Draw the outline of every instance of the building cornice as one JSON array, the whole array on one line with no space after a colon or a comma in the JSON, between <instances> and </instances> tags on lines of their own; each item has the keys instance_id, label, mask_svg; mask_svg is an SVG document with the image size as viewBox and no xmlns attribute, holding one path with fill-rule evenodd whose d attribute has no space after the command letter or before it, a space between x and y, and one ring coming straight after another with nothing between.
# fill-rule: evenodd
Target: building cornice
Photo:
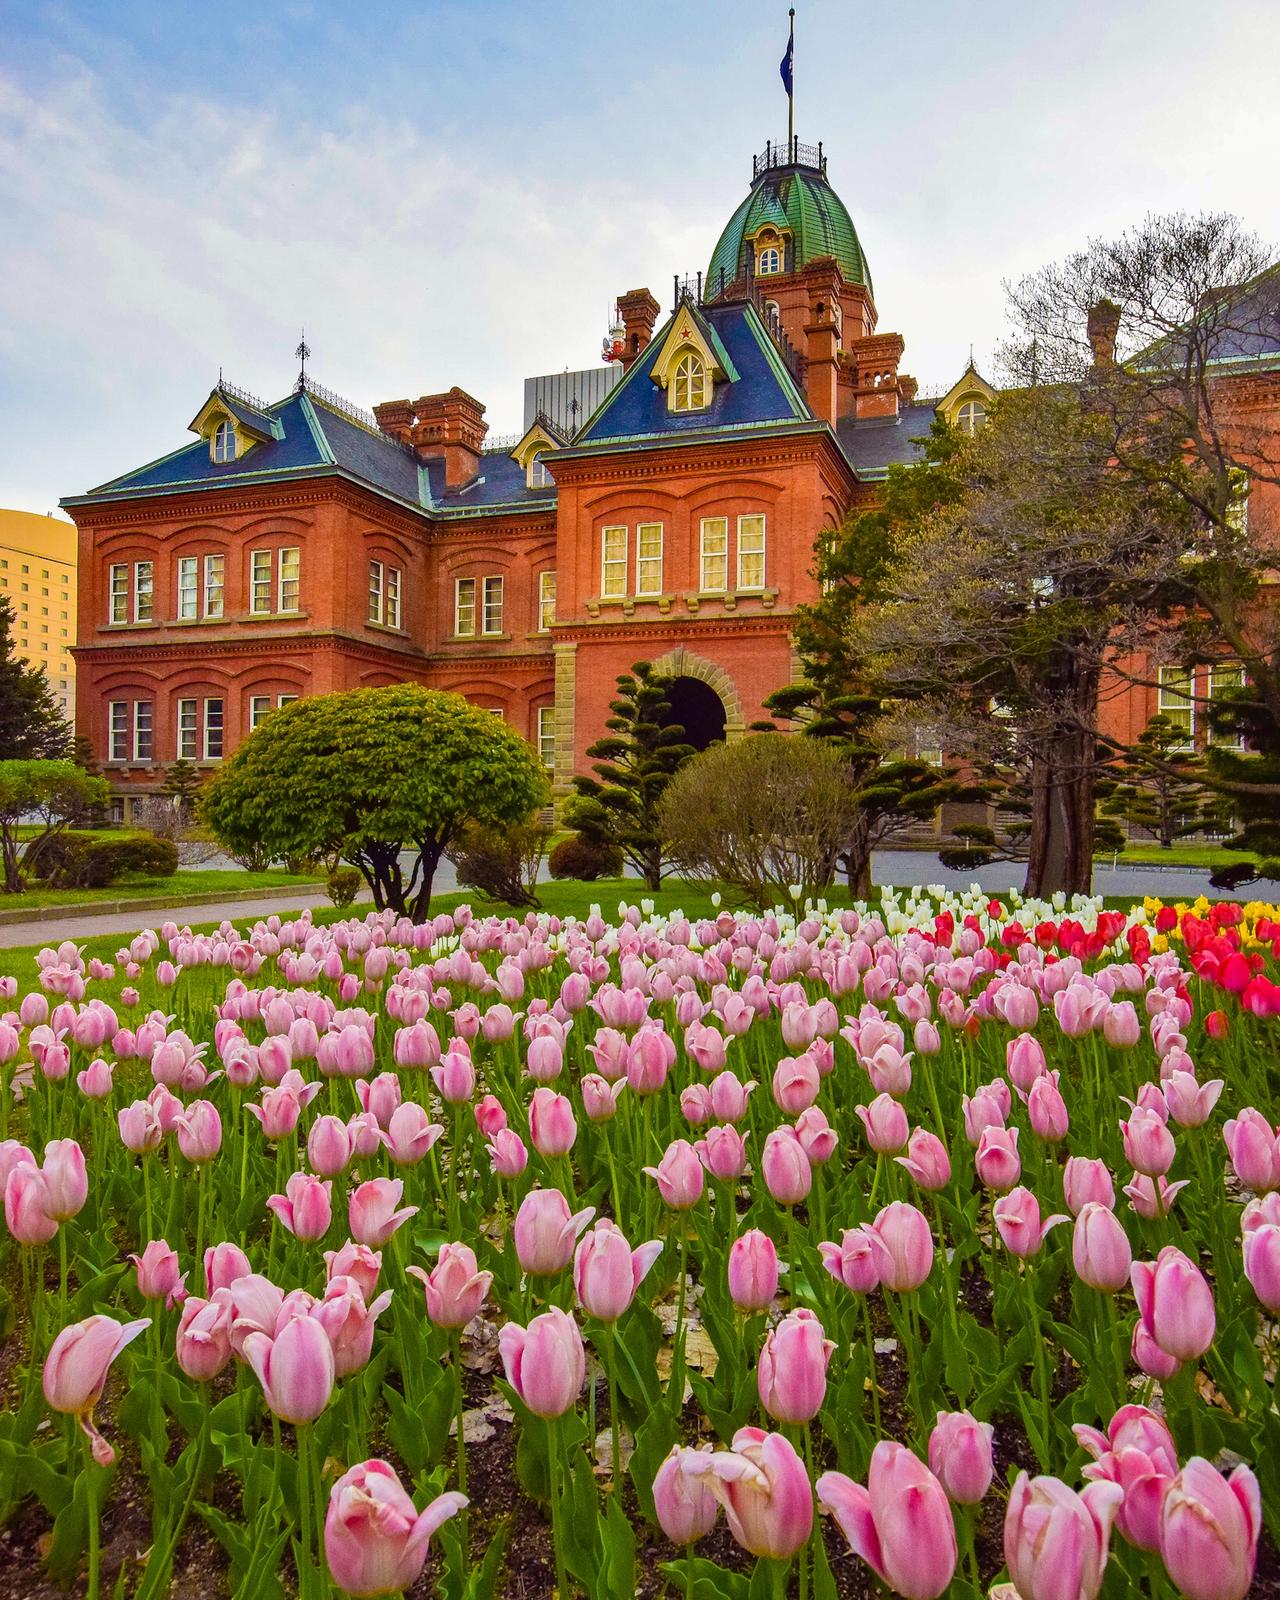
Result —
<instances>
[{"instance_id":1,"label":"building cornice","mask_svg":"<svg viewBox=\"0 0 1280 1600\"><path fill-rule=\"evenodd\" d=\"M611 642L652 639L677 640L691 636L706 639L720 634L735 635L762 633L777 636L780 622L787 624L795 615L794 610L774 610L769 612L747 616L684 617L660 620L631 619L557 623L552 630L553 645L575 644L582 645L607 639Z\"/></svg>"}]
</instances>

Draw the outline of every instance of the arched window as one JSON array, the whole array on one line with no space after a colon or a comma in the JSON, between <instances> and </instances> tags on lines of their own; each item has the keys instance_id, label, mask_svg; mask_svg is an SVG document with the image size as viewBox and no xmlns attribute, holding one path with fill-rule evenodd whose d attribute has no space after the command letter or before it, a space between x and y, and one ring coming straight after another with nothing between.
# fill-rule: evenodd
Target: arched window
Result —
<instances>
[{"instance_id":1,"label":"arched window","mask_svg":"<svg viewBox=\"0 0 1280 1600\"><path fill-rule=\"evenodd\" d=\"M704 409L708 403L706 370L704 362L694 351L688 351L678 359L672 382L672 410L678 412Z\"/></svg>"},{"instance_id":2,"label":"arched window","mask_svg":"<svg viewBox=\"0 0 1280 1600\"><path fill-rule=\"evenodd\" d=\"M224 420L216 426L213 436L212 449L212 458L216 463L231 462L236 458L236 437L232 425Z\"/></svg>"},{"instance_id":3,"label":"arched window","mask_svg":"<svg viewBox=\"0 0 1280 1600\"><path fill-rule=\"evenodd\" d=\"M775 274L781 271L781 252L776 246L770 246L760 251L758 259L757 272L761 275Z\"/></svg>"},{"instance_id":4,"label":"arched window","mask_svg":"<svg viewBox=\"0 0 1280 1600\"><path fill-rule=\"evenodd\" d=\"M986 409L982 402L970 400L963 403L957 414L957 427L963 432L971 436L977 432L985 423L987 416Z\"/></svg>"},{"instance_id":5,"label":"arched window","mask_svg":"<svg viewBox=\"0 0 1280 1600\"><path fill-rule=\"evenodd\" d=\"M554 481L549 473L542 455L538 454L531 460L528 473L527 484L528 488L544 488L552 485Z\"/></svg>"}]
</instances>

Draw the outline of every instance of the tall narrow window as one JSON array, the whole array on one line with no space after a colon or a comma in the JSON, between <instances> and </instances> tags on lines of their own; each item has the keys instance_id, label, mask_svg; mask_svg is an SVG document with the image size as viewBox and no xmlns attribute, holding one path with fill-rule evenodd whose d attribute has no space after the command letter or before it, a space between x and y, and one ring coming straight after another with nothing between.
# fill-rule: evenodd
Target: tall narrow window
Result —
<instances>
[{"instance_id":1,"label":"tall narrow window","mask_svg":"<svg viewBox=\"0 0 1280 1600\"><path fill-rule=\"evenodd\" d=\"M121 762L128 760L129 742L129 704L125 701L113 701L108 704L109 724L109 744L110 760Z\"/></svg>"},{"instance_id":2,"label":"tall narrow window","mask_svg":"<svg viewBox=\"0 0 1280 1600\"><path fill-rule=\"evenodd\" d=\"M272 552L268 550L253 550L251 554L251 612L255 614L269 614L272 607Z\"/></svg>"},{"instance_id":3,"label":"tall narrow window","mask_svg":"<svg viewBox=\"0 0 1280 1600\"><path fill-rule=\"evenodd\" d=\"M198 714L198 701L193 698L182 698L177 701L177 755L179 759L194 761L197 755Z\"/></svg>"},{"instance_id":4,"label":"tall narrow window","mask_svg":"<svg viewBox=\"0 0 1280 1600\"><path fill-rule=\"evenodd\" d=\"M555 621L556 599L556 571L551 570L542 572L539 576L538 632L547 632Z\"/></svg>"},{"instance_id":5,"label":"tall narrow window","mask_svg":"<svg viewBox=\"0 0 1280 1600\"><path fill-rule=\"evenodd\" d=\"M455 580L455 604L454 635L460 637L473 637L476 631L476 601L477 583L475 578L464 578Z\"/></svg>"},{"instance_id":6,"label":"tall narrow window","mask_svg":"<svg viewBox=\"0 0 1280 1600\"><path fill-rule=\"evenodd\" d=\"M154 569L152 561L139 561L134 564L134 621L139 622L150 621L153 616L153 595Z\"/></svg>"},{"instance_id":7,"label":"tall narrow window","mask_svg":"<svg viewBox=\"0 0 1280 1600\"><path fill-rule=\"evenodd\" d=\"M708 403L705 363L694 351L687 351L677 362L672 382L672 394L671 409L678 412L704 409Z\"/></svg>"},{"instance_id":8,"label":"tall narrow window","mask_svg":"<svg viewBox=\"0 0 1280 1600\"><path fill-rule=\"evenodd\" d=\"M287 546L278 552L278 584L277 609L282 612L293 612L299 610L300 600L300 548Z\"/></svg>"},{"instance_id":9,"label":"tall narrow window","mask_svg":"<svg viewBox=\"0 0 1280 1600\"><path fill-rule=\"evenodd\" d=\"M765 586L766 561L765 542L765 518L761 515L747 515L738 518L738 543L737 586L739 590L762 590Z\"/></svg>"},{"instance_id":10,"label":"tall narrow window","mask_svg":"<svg viewBox=\"0 0 1280 1600\"><path fill-rule=\"evenodd\" d=\"M151 761L153 754L153 702L149 700L139 700L134 703L134 723L133 756L136 761Z\"/></svg>"},{"instance_id":11,"label":"tall narrow window","mask_svg":"<svg viewBox=\"0 0 1280 1600\"><path fill-rule=\"evenodd\" d=\"M1190 750L1194 747L1195 711L1193 674L1188 670L1178 667L1160 667L1158 675L1157 711L1185 733L1185 741L1179 748Z\"/></svg>"},{"instance_id":12,"label":"tall narrow window","mask_svg":"<svg viewBox=\"0 0 1280 1600\"><path fill-rule=\"evenodd\" d=\"M555 739L555 706L543 706L538 709L536 724L537 746L540 759L545 769L550 772L554 769Z\"/></svg>"},{"instance_id":13,"label":"tall narrow window","mask_svg":"<svg viewBox=\"0 0 1280 1600\"><path fill-rule=\"evenodd\" d=\"M387 566L385 577L385 619L387 627L399 629L401 625L401 573L399 568Z\"/></svg>"},{"instance_id":14,"label":"tall narrow window","mask_svg":"<svg viewBox=\"0 0 1280 1600\"><path fill-rule=\"evenodd\" d=\"M781 269L781 256L777 247L772 246L760 251L758 270L761 275L777 274Z\"/></svg>"},{"instance_id":15,"label":"tall narrow window","mask_svg":"<svg viewBox=\"0 0 1280 1600\"><path fill-rule=\"evenodd\" d=\"M204 615L208 618L221 618L224 613L225 556L221 553L212 553L204 556Z\"/></svg>"},{"instance_id":16,"label":"tall narrow window","mask_svg":"<svg viewBox=\"0 0 1280 1600\"><path fill-rule=\"evenodd\" d=\"M368 602L368 619L371 623L380 624L384 621L384 566L382 562L374 560L369 565Z\"/></svg>"},{"instance_id":17,"label":"tall narrow window","mask_svg":"<svg viewBox=\"0 0 1280 1600\"><path fill-rule=\"evenodd\" d=\"M249 729L251 733L257 729L272 708L272 700L270 695L254 695L249 697Z\"/></svg>"},{"instance_id":18,"label":"tall narrow window","mask_svg":"<svg viewBox=\"0 0 1280 1600\"><path fill-rule=\"evenodd\" d=\"M1228 691L1243 688L1246 681L1245 671L1241 663L1219 662L1210 667L1208 683L1208 695L1211 702ZM1246 747L1241 733L1228 731L1216 733L1211 730L1209 737L1211 743L1220 748L1242 750Z\"/></svg>"},{"instance_id":19,"label":"tall narrow window","mask_svg":"<svg viewBox=\"0 0 1280 1600\"><path fill-rule=\"evenodd\" d=\"M503 602L504 581L501 576L490 576L483 579L483 633L488 634L500 634L503 630Z\"/></svg>"},{"instance_id":20,"label":"tall narrow window","mask_svg":"<svg viewBox=\"0 0 1280 1600\"><path fill-rule=\"evenodd\" d=\"M222 759L223 753L224 719L224 701L220 698L207 698L204 703L205 718L204 739L204 756L206 760Z\"/></svg>"},{"instance_id":21,"label":"tall narrow window","mask_svg":"<svg viewBox=\"0 0 1280 1600\"><path fill-rule=\"evenodd\" d=\"M601 585L601 596L611 598L624 597L627 591L627 561L628 531L625 526L609 526L602 529Z\"/></svg>"},{"instance_id":22,"label":"tall narrow window","mask_svg":"<svg viewBox=\"0 0 1280 1600\"><path fill-rule=\"evenodd\" d=\"M198 616L199 593L199 558L193 556L180 558L177 564L178 598L177 603L177 615L180 620L192 620Z\"/></svg>"},{"instance_id":23,"label":"tall narrow window","mask_svg":"<svg viewBox=\"0 0 1280 1600\"><path fill-rule=\"evenodd\" d=\"M110 566L110 606L109 615L111 623L127 623L129 619L129 568L127 563L118 563Z\"/></svg>"},{"instance_id":24,"label":"tall narrow window","mask_svg":"<svg viewBox=\"0 0 1280 1600\"><path fill-rule=\"evenodd\" d=\"M663 565L663 525L659 523L641 523L637 525L636 556L636 594L644 596L659 595L662 591Z\"/></svg>"},{"instance_id":25,"label":"tall narrow window","mask_svg":"<svg viewBox=\"0 0 1280 1600\"><path fill-rule=\"evenodd\" d=\"M216 426L213 437L212 457L215 463L224 463L234 461L236 454L236 435L230 422L223 421Z\"/></svg>"},{"instance_id":26,"label":"tall narrow window","mask_svg":"<svg viewBox=\"0 0 1280 1600\"><path fill-rule=\"evenodd\" d=\"M700 590L705 593L724 593L728 584L728 518L702 518L700 533Z\"/></svg>"},{"instance_id":27,"label":"tall narrow window","mask_svg":"<svg viewBox=\"0 0 1280 1600\"><path fill-rule=\"evenodd\" d=\"M530 463L527 478L527 487L532 488L543 488L552 486L554 482L542 455L538 454L533 457Z\"/></svg>"},{"instance_id":28,"label":"tall narrow window","mask_svg":"<svg viewBox=\"0 0 1280 1600\"><path fill-rule=\"evenodd\" d=\"M1248 533L1249 509L1249 499L1251 482L1249 473L1243 469L1234 468L1229 470L1229 483L1231 497L1225 513L1226 526L1233 533L1242 536Z\"/></svg>"}]
</instances>

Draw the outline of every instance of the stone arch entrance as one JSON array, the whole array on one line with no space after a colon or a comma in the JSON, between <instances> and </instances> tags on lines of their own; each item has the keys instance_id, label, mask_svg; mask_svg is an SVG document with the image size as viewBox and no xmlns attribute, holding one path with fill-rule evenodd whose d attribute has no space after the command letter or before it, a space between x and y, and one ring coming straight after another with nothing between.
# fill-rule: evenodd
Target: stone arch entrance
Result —
<instances>
[{"instance_id":1,"label":"stone arch entrance","mask_svg":"<svg viewBox=\"0 0 1280 1600\"><path fill-rule=\"evenodd\" d=\"M669 698L671 709L667 724L677 724L684 729L684 741L699 751L707 749L711 744L724 741L726 734L726 711L723 701L713 688L703 680L683 675L674 679Z\"/></svg>"},{"instance_id":2,"label":"stone arch entrance","mask_svg":"<svg viewBox=\"0 0 1280 1600\"><path fill-rule=\"evenodd\" d=\"M740 700L732 680L722 667L680 646L654 662L654 669L677 680L692 680L709 688L718 699L723 709L723 729L715 736L731 741L741 736L746 728Z\"/></svg>"}]
</instances>

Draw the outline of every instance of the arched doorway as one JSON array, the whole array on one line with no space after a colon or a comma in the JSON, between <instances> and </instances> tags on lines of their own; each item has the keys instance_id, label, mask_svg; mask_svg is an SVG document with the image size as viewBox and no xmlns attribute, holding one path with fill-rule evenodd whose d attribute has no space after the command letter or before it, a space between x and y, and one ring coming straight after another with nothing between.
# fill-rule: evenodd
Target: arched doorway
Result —
<instances>
[{"instance_id":1,"label":"arched doorway","mask_svg":"<svg viewBox=\"0 0 1280 1600\"><path fill-rule=\"evenodd\" d=\"M668 725L677 724L684 728L684 740L700 752L713 743L725 741L726 733L726 707L717 692L703 680L686 676L677 676L673 681L668 697L671 708Z\"/></svg>"}]
</instances>

